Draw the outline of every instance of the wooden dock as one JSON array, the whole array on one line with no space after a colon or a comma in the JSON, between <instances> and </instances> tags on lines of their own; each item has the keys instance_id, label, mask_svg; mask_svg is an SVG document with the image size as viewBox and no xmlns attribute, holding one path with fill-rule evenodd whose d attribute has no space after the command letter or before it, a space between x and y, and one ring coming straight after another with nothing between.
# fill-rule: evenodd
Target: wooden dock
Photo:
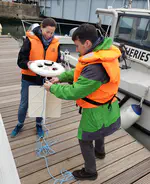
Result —
<instances>
[{"instance_id":1,"label":"wooden dock","mask_svg":"<svg viewBox=\"0 0 150 184\"><path fill-rule=\"evenodd\" d=\"M20 77L21 79L20 71L16 63L17 61L17 56L19 49L18 43L12 38L3 35L0 39L0 110L14 158L20 179L22 184L51 184L55 182L49 176L44 160L36 157L35 153L36 141L35 119L31 118L26 119L23 131L15 138L10 138L10 134L17 122L17 114L20 97ZM132 184L150 184L150 152L146 149L125 131L121 129L105 139L106 149L106 156L104 160L97 160L98 178L94 181L72 181L67 183L82 184ZM56 144L51 147L56 151L56 154L48 156L49 167L51 172L56 178L60 178L60 172L62 168L71 171L83 167L83 160L76 136L80 117L73 101L62 101L62 114L61 118L53 119L46 119L50 129L49 133L48 140L58 140Z\"/></svg>"}]
</instances>

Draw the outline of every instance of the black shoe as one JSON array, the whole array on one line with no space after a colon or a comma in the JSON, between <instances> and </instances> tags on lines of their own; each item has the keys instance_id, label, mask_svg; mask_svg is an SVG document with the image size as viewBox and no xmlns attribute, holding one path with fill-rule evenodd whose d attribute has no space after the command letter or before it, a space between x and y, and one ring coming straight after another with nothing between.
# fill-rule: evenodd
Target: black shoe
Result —
<instances>
[{"instance_id":1,"label":"black shoe","mask_svg":"<svg viewBox=\"0 0 150 184\"><path fill-rule=\"evenodd\" d=\"M100 159L104 159L106 154L105 153L105 152L100 153L95 150L95 156Z\"/></svg>"},{"instance_id":2,"label":"black shoe","mask_svg":"<svg viewBox=\"0 0 150 184\"><path fill-rule=\"evenodd\" d=\"M82 170L76 170L72 172L74 173L72 173L75 178L81 180L93 180L97 179L97 175L98 176L97 172L95 173L89 173L85 171L85 168L80 169Z\"/></svg>"}]
</instances>

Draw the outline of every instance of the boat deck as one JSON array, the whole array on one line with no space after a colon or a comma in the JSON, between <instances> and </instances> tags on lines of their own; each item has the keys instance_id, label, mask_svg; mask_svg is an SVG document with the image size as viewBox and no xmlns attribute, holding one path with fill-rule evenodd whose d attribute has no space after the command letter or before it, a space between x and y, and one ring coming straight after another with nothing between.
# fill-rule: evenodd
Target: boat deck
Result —
<instances>
[{"instance_id":1,"label":"boat deck","mask_svg":"<svg viewBox=\"0 0 150 184\"><path fill-rule=\"evenodd\" d=\"M19 176L22 184L49 184L54 182L50 177L47 171L44 159L37 158L35 154L36 143L35 119L31 118L27 118L22 132L15 138L10 138L10 134L17 122L17 113L20 96L20 79L21 75L16 63L16 60L19 49L18 43L12 38L5 36L1 36L0 41L0 110L14 158ZM67 183L96 184L132 184L150 184L150 152L146 149L125 131L121 129L105 139L106 149L106 157L102 160L97 160L98 178L94 181L72 181ZM56 153L48 157L49 168L51 172L56 178L60 178L60 171L64 168L70 171L83 167L84 162L81 154L77 138L76 137L80 116L74 102L72 101L62 101L62 113L61 118L53 119L49 117L46 122L50 129L47 141L48 140L57 140L56 144L51 147L56 151Z\"/></svg>"}]
</instances>

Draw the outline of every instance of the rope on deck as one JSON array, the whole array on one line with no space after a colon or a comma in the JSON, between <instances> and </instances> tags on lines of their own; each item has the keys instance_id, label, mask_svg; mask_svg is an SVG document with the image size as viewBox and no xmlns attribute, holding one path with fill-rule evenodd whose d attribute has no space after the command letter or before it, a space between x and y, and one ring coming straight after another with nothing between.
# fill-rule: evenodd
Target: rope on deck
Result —
<instances>
[{"instance_id":1,"label":"rope on deck","mask_svg":"<svg viewBox=\"0 0 150 184\"><path fill-rule=\"evenodd\" d=\"M35 149L37 157L42 158L44 158L48 172L50 176L54 181L54 184L59 184L57 183L63 184L64 182L68 182L75 179L71 172L64 169L62 169L60 173L61 173L62 178L60 179L55 178L51 173L50 170L48 162L48 158L47 158L48 156L56 153L51 147L53 145L58 141L56 140L57 141L53 141L47 142L45 138L43 137L41 137L37 139L36 144L36 151ZM46 136L48 137L48 134L49 130L45 123L45 117L44 113L45 111L46 97L45 99L46 95L46 90L44 90L43 105L42 114L41 112L41 117L43 117L43 121L42 125L45 129ZM43 84L46 79L47 78L43 79Z\"/></svg>"},{"instance_id":2,"label":"rope on deck","mask_svg":"<svg viewBox=\"0 0 150 184\"><path fill-rule=\"evenodd\" d=\"M41 139L41 137L37 139L36 146L36 153L37 157L42 158L44 158L48 172L50 176L54 181L54 184L59 184L57 183L63 184L64 182L68 182L75 179L71 172L64 169L61 170L62 179L58 179L56 178L51 174L48 162L48 160L47 156L57 153L51 148L52 144L53 146L57 141L58 140L54 141L47 142L45 138L43 136ZM46 90L44 90L43 104L43 108L41 116L42 118L45 110L45 96ZM43 127L45 128L45 132L48 138L48 134L49 130L45 123L45 116L44 118Z\"/></svg>"},{"instance_id":3,"label":"rope on deck","mask_svg":"<svg viewBox=\"0 0 150 184\"><path fill-rule=\"evenodd\" d=\"M61 184L65 183L63 182L68 182L75 179L71 172L64 169L61 170L61 174L62 178L60 179L55 178L51 173L50 170L48 162L48 160L47 156L57 153L50 147L53 145L58 141L52 141L48 143L45 139L46 138L39 138L36 143L37 143L36 149L36 153L37 157L42 158L46 159L45 160L46 165L48 172L50 176L54 181L54 184L60 183Z\"/></svg>"}]
</instances>

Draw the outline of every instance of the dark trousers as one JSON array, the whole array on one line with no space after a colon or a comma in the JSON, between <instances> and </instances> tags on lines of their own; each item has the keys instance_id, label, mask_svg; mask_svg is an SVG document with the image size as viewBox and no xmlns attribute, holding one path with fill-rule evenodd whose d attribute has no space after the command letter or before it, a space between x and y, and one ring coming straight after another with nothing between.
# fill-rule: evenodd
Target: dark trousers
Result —
<instances>
[{"instance_id":1,"label":"dark trousers","mask_svg":"<svg viewBox=\"0 0 150 184\"><path fill-rule=\"evenodd\" d=\"M96 150L97 152L101 153L105 152L104 143L104 137L101 137L101 138L94 141L89 141L79 140L80 148L81 148L81 152L83 156L85 164L85 171L91 173L95 173L96 171L96 165L95 152L95 148ZM94 147L93 143L95 142L95 147Z\"/></svg>"}]
</instances>

